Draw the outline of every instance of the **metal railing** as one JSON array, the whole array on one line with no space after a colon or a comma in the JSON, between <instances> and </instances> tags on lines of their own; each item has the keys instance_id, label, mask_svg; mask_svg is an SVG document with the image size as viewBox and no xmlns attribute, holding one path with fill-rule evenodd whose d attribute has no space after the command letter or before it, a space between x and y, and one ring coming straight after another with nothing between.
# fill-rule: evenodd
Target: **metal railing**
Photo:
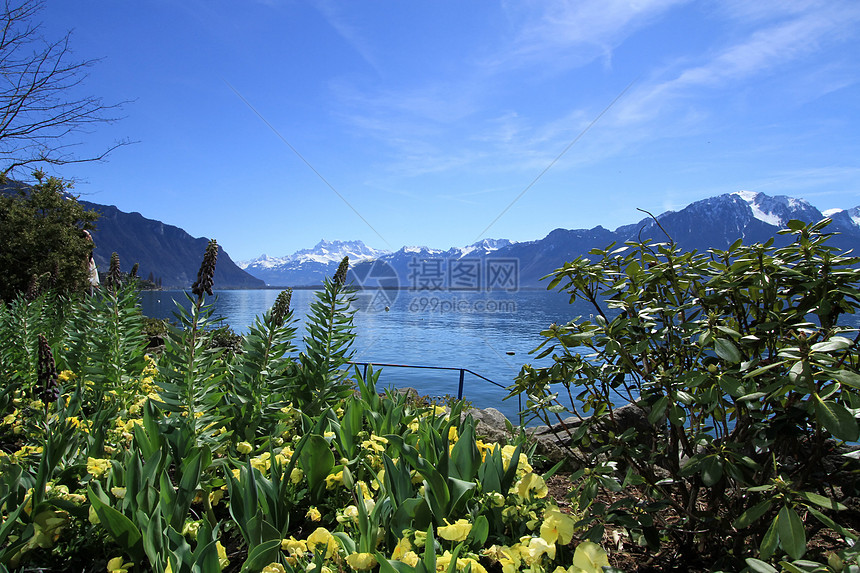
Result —
<instances>
[{"instance_id":1,"label":"metal railing","mask_svg":"<svg viewBox=\"0 0 860 573\"><path fill-rule=\"evenodd\" d=\"M351 361L347 364L364 366L362 375L366 378L368 366L421 369L459 371L459 379L457 399L461 400L464 394L465 374L468 373L505 390L507 387L488 378L471 370L466 368L439 366L415 365L409 365L372 362L357 362ZM522 412L521 396L518 396L519 411Z\"/></svg>"}]
</instances>

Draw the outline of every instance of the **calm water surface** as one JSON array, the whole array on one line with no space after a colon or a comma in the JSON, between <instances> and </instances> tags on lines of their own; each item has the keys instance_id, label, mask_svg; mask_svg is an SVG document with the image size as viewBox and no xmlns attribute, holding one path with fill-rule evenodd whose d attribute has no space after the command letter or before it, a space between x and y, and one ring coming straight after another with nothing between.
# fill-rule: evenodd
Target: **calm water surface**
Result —
<instances>
[{"instance_id":1,"label":"calm water surface","mask_svg":"<svg viewBox=\"0 0 860 573\"><path fill-rule=\"evenodd\" d=\"M526 291L511 293L489 293L386 291L383 299L375 298L381 291L367 291L359 294L354 322L356 335L354 361L467 368L503 386L510 386L524 363L538 364L529 353L542 341L539 332L554 322L562 323L589 312L586 307L575 308L568 304L568 297L554 292ZM236 332L245 333L256 317L268 310L278 296L279 290L230 290L216 292L214 316L222 317ZM421 393L433 396L457 395L459 372L383 368L379 386L414 387ZM464 397L478 407L495 407L515 421L519 409L516 398L504 401L506 391L466 372ZM148 316L171 319L176 309L174 300L189 305L182 291L150 291L142 293L143 312ZM304 333L304 318L318 291L294 289L291 305L299 322L299 340Z\"/></svg>"}]
</instances>

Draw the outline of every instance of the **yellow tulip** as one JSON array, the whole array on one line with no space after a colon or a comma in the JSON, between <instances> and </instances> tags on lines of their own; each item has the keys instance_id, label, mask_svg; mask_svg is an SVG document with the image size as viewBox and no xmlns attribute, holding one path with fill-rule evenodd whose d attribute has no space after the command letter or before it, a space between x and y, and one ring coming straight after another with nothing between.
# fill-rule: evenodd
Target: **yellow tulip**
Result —
<instances>
[{"instance_id":1,"label":"yellow tulip","mask_svg":"<svg viewBox=\"0 0 860 573\"><path fill-rule=\"evenodd\" d=\"M352 553L351 555L347 556L346 561L350 568L354 570L359 571L370 569L377 565L377 561L373 554L367 553Z\"/></svg>"},{"instance_id":2,"label":"yellow tulip","mask_svg":"<svg viewBox=\"0 0 860 573\"><path fill-rule=\"evenodd\" d=\"M446 526L439 527L437 531L440 537L449 541L464 541L468 536L473 526L466 519L458 519L453 525L445 519Z\"/></svg>"}]
</instances>

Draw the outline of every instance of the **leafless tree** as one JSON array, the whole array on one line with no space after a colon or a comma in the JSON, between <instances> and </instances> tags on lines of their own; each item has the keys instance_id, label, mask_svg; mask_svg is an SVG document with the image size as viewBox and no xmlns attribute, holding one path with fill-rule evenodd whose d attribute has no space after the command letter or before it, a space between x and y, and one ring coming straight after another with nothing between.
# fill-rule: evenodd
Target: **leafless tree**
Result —
<instances>
[{"instance_id":1,"label":"leafless tree","mask_svg":"<svg viewBox=\"0 0 860 573\"><path fill-rule=\"evenodd\" d=\"M74 148L81 143L77 136L87 133L88 129L96 124L114 122L123 103L105 104L101 98L89 96L80 97L75 95L80 85L87 78L87 70L96 60L75 60L69 50L70 32L55 42L43 37L40 25L33 22L44 3L40 0L4 0L0 7L0 108L0 180L5 179L14 169L36 163L55 165L99 160L128 141L115 142L102 152L82 157L74 153Z\"/></svg>"}]
</instances>

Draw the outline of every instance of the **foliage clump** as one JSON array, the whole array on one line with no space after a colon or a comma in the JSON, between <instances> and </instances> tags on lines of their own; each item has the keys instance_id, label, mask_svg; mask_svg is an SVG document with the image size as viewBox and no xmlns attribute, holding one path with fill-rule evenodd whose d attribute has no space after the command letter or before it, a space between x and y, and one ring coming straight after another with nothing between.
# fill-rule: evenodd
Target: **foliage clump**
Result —
<instances>
[{"instance_id":1,"label":"foliage clump","mask_svg":"<svg viewBox=\"0 0 860 573\"><path fill-rule=\"evenodd\" d=\"M782 233L791 234L795 242L781 249L769 242L746 246L739 240L728 249L684 253L673 243L632 242L590 252L597 260L581 257L552 272L549 287L591 304L594 314L543 331L545 339L535 352L554 359L548 368L524 367L511 393L527 393L531 412L548 425L573 417L556 426L579 468L571 477L589 539L600 541L609 529L656 553L667 546L677 549L683 562L730 568L841 571L844 563L857 563L857 476L860 469L856 457L844 455L860 435L857 418L860 408L860 358L856 312L860 304L860 259L829 247L826 220L812 225L791 221ZM844 552L830 558L807 550L810 537L822 528L831 532ZM633 424L620 424L622 414L637 421ZM829 564L810 565L810 557Z\"/></svg>"},{"instance_id":2,"label":"foliage clump","mask_svg":"<svg viewBox=\"0 0 860 573\"><path fill-rule=\"evenodd\" d=\"M608 556L596 543L577 543L576 517L560 509L549 496L545 478L533 469L525 444L484 442L475 434L475 423L456 402L451 409L414 403L401 393L377 393L378 372L350 370L353 313L345 266L318 292L309 314L301 353L293 344L297 331L287 292L241 338L241 350L233 353L217 345L209 293L214 257L202 264L197 291L188 295L190 309L178 305L176 326L162 323L164 348L157 357L145 354L148 326L140 311L135 280L118 283L80 300L44 293L31 302L22 297L0 307L0 376L9 381L0 392L0 571L18 570L183 573L228 571L283 572L379 571L383 573L409 573L566 570L599 573ZM59 384L57 397L40 397L46 371ZM51 347L53 368L38 354L39 339Z\"/></svg>"},{"instance_id":3,"label":"foliage clump","mask_svg":"<svg viewBox=\"0 0 860 573\"><path fill-rule=\"evenodd\" d=\"M69 185L53 177L40 177L38 183L32 186L0 193L0 294L0 300L10 301L20 294L30 290L33 296L44 290L53 289L68 293L84 291L88 286L88 261L94 245L84 232L91 229L98 216L96 212L87 210L69 194Z\"/></svg>"}]
</instances>

